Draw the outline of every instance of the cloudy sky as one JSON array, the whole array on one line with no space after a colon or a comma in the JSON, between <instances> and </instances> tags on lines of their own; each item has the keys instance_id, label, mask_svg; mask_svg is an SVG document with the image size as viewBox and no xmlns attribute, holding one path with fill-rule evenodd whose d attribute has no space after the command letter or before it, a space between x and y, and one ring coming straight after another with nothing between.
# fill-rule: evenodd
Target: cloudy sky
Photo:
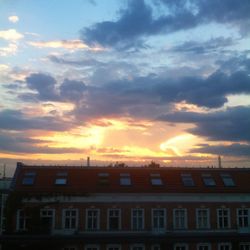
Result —
<instances>
[{"instance_id":1,"label":"cloudy sky","mask_svg":"<svg viewBox=\"0 0 250 250\"><path fill-rule=\"evenodd\" d=\"M89 156L97 162L123 161L132 164L144 164L153 160L165 165L196 166L216 165L218 155L222 156L224 166L249 166L250 152L250 0L242 0L114 0L37 0L0 0L0 164L10 160L35 161L80 161Z\"/></svg>"}]
</instances>

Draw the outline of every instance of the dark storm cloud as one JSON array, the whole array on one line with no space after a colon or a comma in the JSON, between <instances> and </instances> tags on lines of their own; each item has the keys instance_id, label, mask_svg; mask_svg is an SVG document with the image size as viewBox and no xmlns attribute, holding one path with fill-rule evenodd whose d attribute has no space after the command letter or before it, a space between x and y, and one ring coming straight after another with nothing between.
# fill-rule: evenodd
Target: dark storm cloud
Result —
<instances>
[{"instance_id":1,"label":"dark storm cloud","mask_svg":"<svg viewBox=\"0 0 250 250\"><path fill-rule=\"evenodd\" d=\"M173 52L186 53L203 54L207 53L211 53L220 50L218 49L223 49L228 46L230 46L234 44L233 39L231 38L217 37L219 38L214 38L209 40L209 41L204 42L190 41L183 43L183 44L172 47L169 51Z\"/></svg>"},{"instance_id":2,"label":"dark storm cloud","mask_svg":"<svg viewBox=\"0 0 250 250\"><path fill-rule=\"evenodd\" d=\"M57 100L58 98L58 93L57 95L55 86L56 82L54 78L49 75L47 75L43 73L34 73L36 74L32 74L26 78L26 82L29 89L36 91L37 91L38 95L38 99L46 101L47 100Z\"/></svg>"},{"instance_id":3,"label":"dark storm cloud","mask_svg":"<svg viewBox=\"0 0 250 250\"><path fill-rule=\"evenodd\" d=\"M86 85L81 82L82 81L76 81L67 79L66 78L60 86L60 95L63 100L69 100L73 102L77 100L79 100L83 98L83 95L86 89Z\"/></svg>"},{"instance_id":4,"label":"dark storm cloud","mask_svg":"<svg viewBox=\"0 0 250 250\"><path fill-rule=\"evenodd\" d=\"M17 133L6 133L6 131L0 131L0 150L5 152L26 153L50 154L72 153L80 153L84 151L84 150L72 148L53 148L46 146L42 146L38 144L41 144L46 143L49 141L43 140L34 139L27 137L26 138L23 134Z\"/></svg>"},{"instance_id":5,"label":"dark storm cloud","mask_svg":"<svg viewBox=\"0 0 250 250\"><path fill-rule=\"evenodd\" d=\"M209 146L209 145L198 148L191 149L189 152L192 153L202 153L220 155L228 156L245 157L243 156L249 157L250 155L250 145L248 144L243 144L233 143L235 144L227 145L217 145Z\"/></svg>"},{"instance_id":6,"label":"dark storm cloud","mask_svg":"<svg viewBox=\"0 0 250 250\"><path fill-rule=\"evenodd\" d=\"M83 93L86 89L86 85L81 81L72 80L66 79L59 85L56 80L52 76L41 73L34 73L27 77L26 80L27 87L31 90L35 90L37 93L28 93L30 92L20 94L19 97L22 100L27 102L48 101L57 101L62 102L67 101L71 101L73 102L78 100L83 97Z\"/></svg>"},{"instance_id":7,"label":"dark storm cloud","mask_svg":"<svg viewBox=\"0 0 250 250\"><path fill-rule=\"evenodd\" d=\"M228 108L224 111L220 111L209 113L185 112L176 112L164 115L159 118L159 120L178 123L188 123L197 125L187 131L195 135L206 137L210 140L217 141L245 141L250 142L250 106L239 106L237 107ZM207 148L206 146L203 148Z\"/></svg>"},{"instance_id":8,"label":"dark storm cloud","mask_svg":"<svg viewBox=\"0 0 250 250\"><path fill-rule=\"evenodd\" d=\"M41 117L42 116L36 117L29 117L27 116L19 110L4 110L0 111L0 129L13 130L27 130L32 129L41 130L45 130L60 131L67 130L70 124L66 124L63 120L58 117L45 116Z\"/></svg>"},{"instance_id":9,"label":"dark storm cloud","mask_svg":"<svg viewBox=\"0 0 250 250\"><path fill-rule=\"evenodd\" d=\"M206 78L196 77L183 77L175 79L164 77L159 77L152 75L142 77L138 77L131 80L124 79L101 84L94 86L85 85L84 82L65 79L62 84L53 84L58 86L56 90L58 94L57 100L75 103L75 109L72 114L82 118L100 117L117 115L135 116L153 118L162 112L162 109L171 104L183 101L200 106L210 108L218 108L223 106L227 101L227 95L232 94L250 93L250 77L247 71L238 71L229 75L222 72L216 72ZM55 100L53 95L51 101ZM40 101L44 101L43 97Z\"/></svg>"},{"instance_id":10,"label":"dark storm cloud","mask_svg":"<svg viewBox=\"0 0 250 250\"><path fill-rule=\"evenodd\" d=\"M216 61L216 65L217 63L219 65L221 70L228 72L234 72L240 70L244 70L248 72L250 72L250 58L247 56L250 54L250 50L246 51L242 51L244 52L240 55L236 57L232 57L228 59L221 59Z\"/></svg>"},{"instance_id":11,"label":"dark storm cloud","mask_svg":"<svg viewBox=\"0 0 250 250\"><path fill-rule=\"evenodd\" d=\"M243 0L239 1L231 0L212 0L208 1L204 0L194 0L170 1L164 0L160 1L166 8L169 14L154 18L152 14L152 7L148 5L147 6L143 0L139 0L135 1L129 1L127 9L123 10L116 21L106 21L97 23L91 27L85 28L81 31L81 38L88 43L98 43L104 46L111 46L120 48L127 48L139 46L142 46L142 39L148 36L158 34L166 34L182 30L193 28L199 25L214 22L233 25L239 27L242 33L246 33L249 32L248 26L250 22L250 4L249 0Z\"/></svg>"}]
</instances>

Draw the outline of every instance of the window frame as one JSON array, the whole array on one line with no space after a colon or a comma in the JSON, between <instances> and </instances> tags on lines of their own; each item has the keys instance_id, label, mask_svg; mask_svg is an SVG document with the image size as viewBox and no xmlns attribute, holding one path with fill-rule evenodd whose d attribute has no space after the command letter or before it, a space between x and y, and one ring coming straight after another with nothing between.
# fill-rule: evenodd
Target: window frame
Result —
<instances>
[{"instance_id":1,"label":"window frame","mask_svg":"<svg viewBox=\"0 0 250 250\"><path fill-rule=\"evenodd\" d=\"M132 208L131 211L131 230L136 231L143 231L145 228L145 213L144 208ZM138 227L134 227L134 219L135 215L134 217L133 212L137 211L139 211L137 210L142 211L142 216L141 214L142 222L142 227L140 228L137 226ZM137 223L138 225L138 221L139 220L137 216L136 221L137 221L136 225Z\"/></svg>"},{"instance_id":2,"label":"window frame","mask_svg":"<svg viewBox=\"0 0 250 250\"><path fill-rule=\"evenodd\" d=\"M40 218L52 218L52 222L51 229L54 229L55 227L55 209L53 208L41 208L40 211ZM41 213L45 211L50 211L52 212L52 216L46 215L48 216L41 215L43 214Z\"/></svg>"},{"instance_id":3,"label":"window frame","mask_svg":"<svg viewBox=\"0 0 250 250\"><path fill-rule=\"evenodd\" d=\"M166 208L152 208L151 211L151 227L153 231L157 231L159 232L166 231L167 227L167 212ZM159 222L159 216L157 220L158 227L155 227L154 222L154 217L155 219L154 212L158 210L159 210L163 211L163 227L159 227L159 224L162 224L160 223Z\"/></svg>"},{"instance_id":4,"label":"window frame","mask_svg":"<svg viewBox=\"0 0 250 250\"><path fill-rule=\"evenodd\" d=\"M250 227L250 208L245 208L241 207L243 208L238 208L236 209L237 225L238 228L246 228ZM240 217L244 217L246 216L244 215L239 216L241 215L239 215L239 211L240 211L242 210L247 210L248 215L247 216L247 225L245 226L240 226ZM245 223L246 222L242 223L245 224Z\"/></svg>"},{"instance_id":5,"label":"window frame","mask_svg":"<svg viewBox=\"0 0 250 250\"><path fill-rule=\"evenodd\" d=\"M182 182L184 187L194 187L196 186L193 178L191 173L182 173L181 176Z\"/></svg>"},{"instance_id":6,"label":"window frame","mask_svg":"<svg viewBox=\"0 0 250 250\"><path fill-rule=\"evenodd\" d=\"M211 228L210 221L210 209L208 208L196 208L195 213L196 211L196 229L209 229ZM207 223L205 224L208 226L203 226L199 225L199 211L206 211L206 219ZM202 220L204 220L203 218Z\"/></svg>"},{"instance_id":7,"label":"window frame","mask_svg":"<svg viewBox=\"0 0 250 250\"><path fill-rule=\"evenodd\" d=\"M220 229L230 229L231 227L231 216L230 209L228 208L218 208L216 209L217 215L217 228ZM223 213L221 217L219 213L221 211L227 211L227 216L225 217ZM228 226L226 227L224 224L225 224L224 219L225 218L227 218L227 222ZM222 223L223 225L221 227L220 222L220 216L222 219Z\"/></svg>"},{"instance_id":8,"label":"window frame","mask_svg":"<svg viewBox=\"0 0 250 250\"><path fill-rule=\"evenodd\" d=\"M211 243L198 243L197 246L197 250L204 250L199 248L201 247L208 247L208 250L211 250Z\"/></svg>"},{"instance_id":9,"label":"window frame","mask_svg":"<svg viewBox=\"0 0 250 250\"><path fill-rule=\"evenodd\" d=\"M121 244L107 244L106 246L106 250L110 250L110 248L118 248L118 250L121 250L122 249Z\"/></svg>"},{"instance_id":10,"label":"window frame","mask_svg":"<svg viewBox=\"0 0 250 250\"><path fill-rule=\"evenodd\" d=\"M122 222L121 220L122 216L121 215L121 208L109 208L107 211L107 230L111 231L112 230L121 230L122 226ZM118 221L118 229L110 229L110 212L113 210L115 210L119 212Z\"/></svg>"},{"instance_id":11,"label":"window frame","mask_svg":"<svg viewBox=\"0 0 250 250\"><path fill-rule=\"evenodd\" d=\"M96 250L100 250L100 245L98 244L87 244L84 246L84 250L92 249L91 250L94 248Z\"/></svg>"},{"instance_id":12,"label":"window frame","mask_svg":"<svg viewBox=\"0 0 250 250\"><path fill-rule=\"evenodd\" d=\"M202 174L202 178L203 182L206 187L216 187L217 185L217 184L214 177L213 178L212 174L211 174L205 173L207 174Z\"/></svg>"},{"instance_id":13,"label":"window frame","mask_svg":"<svg viewBox=\"0 0 250 250\"><path fill-rule=\"evenodd\" d=\"M132 181L131 178L130 173L120 173L120 177L119 175L120 179L119 180L120 186L130 186L132 185Z\"/></svg>"},{"instance_id":14,"label":"window frame","mask_svg":"<svg viewBox=\"0 0 250 250\"><path fill-rule=\"evenodd\" d=\"M100 209L96 208L87 208L85 212L85 228L87 231L91 231L100 230ZM97 228L89 228L88 225L88 212L91 211L96 211L97 213Z\"/></svg>"},{"instance_id":15,"label":"window frame","mask_svg":"<svg viewBox=\"0 0 250 250\"><path fill-rule=\"evenodd\" d=\"M134 250L132 249L136 247L140 247L143 249L141 250L145 250L145 245L143 244L131 244L129 249L132 250Z\"/></svg>"},{"instance_id":16,"label":"window frame","mask_svg":"<svg viewBox=\"0 0 250 250\"><path fill-rule=\"evenodd\" d=\"M184 230L188 229L188 224L187 213L187 209L185 208L177 208L173 209L173 226L175 230ZM180 227L181 226L177 226L177 217L176 212L178 212L179 211L184 211L184 225Z\"/></svg>"},{"instance_id":17,"label":"window frame","mask_svg":"<svg viewBox=\"0 0 250 250\"><path fill-rule=\"evenodd\" d=\"M232 250L232 244L229 242L220 242L222 243L218 243L218 250L225 250L220 248L223 247L229 246L229 250Z\"/></svg>"},{"instance_id":18,"label":"window frame","mask_svg":"<svg viewBox=\"0 0 250 250\"><path fill-rule=\"evenodd\" d=\"M62 228L65 230L78 230L79 226L79 212L77 208L66 208L62 209ZM66 212L69 211L74 211L76 212L75 219L75 226L73 229L72 226L69 227L71 228L66 228L66 218L69 216L66 216ZM72 219L73 215L70 215L69 217L71 221ZM70 223L70 225L72 224L72 220Z\"/></svg>"},{"instance_id":19,"label":"window frame","mask_svg":"<svg viewBox=\"0 0 250 250\"><path fill-rule=\"evenodd\" d=\"M174 250L178 250L177 247L185 247L185 250L188 250L189 248L188 244L186 243L175 243L174 246Z\"/></svg>"},{"instance_id":20,"label":"window frame","mask_svg":"<svg viewBox=\"0 0 250 250\"><path fill-rule=\"evenodd\" d=\"M231 175L232 174L226 173L221 173L220 176L225 187L236 187L235 181L234 180Z\"/></svg>"},{"instance_id":21,"label":"window frame","mask_svg":"<svg viewBox=\"0 0 250 250\"><path fill-rule=\"evenodd\" d=\"M239 250L250 250L250 242L240 242L239 246Z\"/></svg>"}]
</instances>

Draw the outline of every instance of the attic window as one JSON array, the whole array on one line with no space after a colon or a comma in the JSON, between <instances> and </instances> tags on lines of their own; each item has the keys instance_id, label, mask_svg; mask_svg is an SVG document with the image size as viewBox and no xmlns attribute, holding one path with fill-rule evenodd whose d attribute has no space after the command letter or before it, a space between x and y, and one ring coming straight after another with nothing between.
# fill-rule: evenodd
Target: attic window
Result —
<instances>
[{"instance_id":1,"label":"attic window","mask_svg":"<svg viewBox=\"0 0 250 250\"><path fill-rule=\"evenodd\" d=\"M123 186L130 186L131 184L131 178L129 173L121 173L120 176L120 185Z\"/></svg>"},{"instance_id":2,"label":"attic window","mask_svg":"<svg viewBox=\"0 0 250 250\"><path fill-rule=\"evenodd\" d=\"M105 186L109 185L109 173L98 173L99 178L98 183L99 184Z\"/></svg>"},{"instance_id":3,"label":"attic window","mask_svg":"<svg viewBox=\"0 0 250 250\"><path fill-rule=\"evenodd\" d=\"M56 178L55 180L55 184L58 185L66 185L67 183L67 179L65 178Z\"/></svg>"},{"instance_id":4,"label":"attic window","mask_svg":"<svg viewBox=\"0 0 250 250\"><path fill-rule=\"evenodd\" d=\"M26 172L24 175L23 179L22 180L22 184L25 185L33 185L35 180L36 174L35 172Z\"/></svg>"},{"instance_id":5,"label":"attic window","mask_svg":"<svg viewBox=\"0 0 250 250\"><path fill-rule=\"evenodd\" d=\"M182 181L184 186L187 187L191 187L195 186L195 184L191 174L181 174Z\"/></svg>"},{"instance_id":6,"label":"attic window","mask_svg":"<svg viewBox=\"0 0 250 250\"><path fill-rule=\"evenodd\" d=\"M55 185L60 185L58 186L62 185L66 185L67 183L67 179L68 173L66 172L59 172L56 174Z\"/></svg>"},{"instance_id":7,"label":"attic window","mask_svg":"<svg viewBox=\"0 0 250 250\"><path fill-rule=\"evenodd\" d=\"M159 186L163 185L163 184L160 174L156 173L152 173L154 174L150 174L151 178L151 184L154 186Z\"/></svg>"},{"instance_id":8,"label":"attic window","mask_svg":"<svg viewBox=\"0 0 250 250\"><path fill-rule=\"evenodd\" d=\"M230 174L226 173L222 173L224 174L221 174L221 177L225 186L228 187L234 187L235 185L235 183Z\"/></svg>"},{"instance_id":9,"label":"attic window","mask_svg":"<svg viewBox=\"0 0 250 250\"><path fill-rule=\"evenodd\" d=\"M212 174L203 174L202 176L204 184L205 184L205 186L211 187L216 186L216 183L214 179L211 175Z\"/></svg>"}]
</instances>

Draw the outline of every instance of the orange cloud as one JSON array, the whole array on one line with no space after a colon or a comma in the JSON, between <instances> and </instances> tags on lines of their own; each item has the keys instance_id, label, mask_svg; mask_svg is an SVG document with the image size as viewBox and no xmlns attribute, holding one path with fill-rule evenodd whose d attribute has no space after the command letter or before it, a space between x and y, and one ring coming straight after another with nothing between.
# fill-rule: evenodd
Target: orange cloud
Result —
<instances>
[{"instance_id":1,"label":"orange cloud","mask_svg":"<svg viewBox=\"0 0 250 250\"><path fill-rule=\"evenodd\" d=\"M98 46L91 47L84 43L80 40L74 39L76 40L62 40L44 41L31 42L33 41L28 42L29 45L39 48L60 48L72 50L84 50L97 51L101 51L105 48Z\"/></svg>"},{"instance_id":2,"label":"orange cloud","mask_svg":"<svg viewBox=\"0 0 250 250\"><path fill-rule=\"evenodd\" d=\"M15 23L19 21L19 17L15 15L11 16L9 16L8 19L10 22Z\"/></svg>"}]
</instances>

